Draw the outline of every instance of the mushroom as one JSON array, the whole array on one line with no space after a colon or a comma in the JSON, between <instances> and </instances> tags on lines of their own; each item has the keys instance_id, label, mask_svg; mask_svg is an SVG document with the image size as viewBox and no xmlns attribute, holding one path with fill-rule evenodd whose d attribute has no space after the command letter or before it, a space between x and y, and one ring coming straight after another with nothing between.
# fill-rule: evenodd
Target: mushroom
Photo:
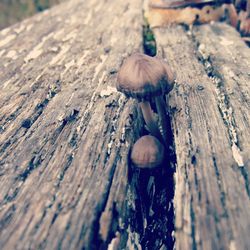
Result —
<instances>
[{"instance_id":1,"label":"mushroom","mask_svg":"<svg viewBox=\"0 0 250 250\"><path fill-rule=\"evenodd\" d=\"M142 112L145 122L151 134L157 138L166 145L167 142L167 133L166 126L167 122L166 111L166 107L162 96L168 93L172 90L174 82L174 75L166 63L160 58L152 57L142 54L136 53L127 58L121 67L118 73L117 90L125 94L126 96L131 97L138 99ZM149 101L154 99L155 101L163 132L163 138L160 132L158 125L154 119L153 112Z\"/></svg>"},{"instance_id":2,"label":"mushroom","mask_svg":"<svg viewBox=\"0 0 250 250\"><path fill-rule=\"evenodd\" d=\"M146 135L137 140L132 149L131 154L131 159L134 165L141 168L154 168L158 166L160 166L163 161L164 157L164 147L160 142L158 139L153 136L149 135Z\"/></svg>"}]
</instances>

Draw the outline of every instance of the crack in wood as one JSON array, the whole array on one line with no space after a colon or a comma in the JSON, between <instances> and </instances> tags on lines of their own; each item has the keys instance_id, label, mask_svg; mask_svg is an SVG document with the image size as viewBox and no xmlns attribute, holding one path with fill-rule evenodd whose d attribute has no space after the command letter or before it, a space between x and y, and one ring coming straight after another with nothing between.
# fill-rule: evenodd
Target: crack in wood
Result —
<instances>
[{"instance_id":1,"label":"crack in wood","mask_svg":"<svg viewBox=\"0 0 250 250\"><path fill-rule=\"evenodd\" d=\"M195 237L196 228L195 225L196 221L195 216L196 218L195 213L193 207L193 197L191 194L190 206L190 210L191 226L191 232L192 246L192 250L197 250L197 241Z\"/></svg>"},{"instance_id":2,"label":"crack in wood","mask_svg":"<svg viewBox=\"0 0 250 250\"><path fill-rule=\"evenodd\" d=\"M163 171L162 175L165 176L165 187L156 183L161 183L161 177L155 173L151 176L146 176L146 180L150 181L152 176L155 179L152 185L156 188L155 193L152 197L143 195L143 192L138 185L142 184L141 176L143 176L143 169L141 174L135 172L134 175L139 175L136 178L138 183L135 185L137 190L135 196L140 197L141 207L139 210L141 210L142 222L141 226L143 229L138 228L139 232L140 242L143 249L156 249L157 247L162 248L166 247L172 249L175 243L174 230L174 207L173 202L175 186L174 181L174 177L176 161L176 156L173 132L171 128L171 113L167 104L167 131L166 132L169 136L169 144L166 149L166 155L169 155L162 166L162 168L170 168L165 172ZM153 30L150 27L146 22L145 16L144 15L143 36L143 45L144 53L150 56L156 56L157 50L159 51ZM162 215L160 220L152 209L156 210L158 215L162 213ZM165 58L163 50L162 53L158 53L161 57ZM156 236L151 236L152 232ZM139 218L137 214L135 218ZM147 226L145 228L145 221Z\"/></svg>"}]
</instances>

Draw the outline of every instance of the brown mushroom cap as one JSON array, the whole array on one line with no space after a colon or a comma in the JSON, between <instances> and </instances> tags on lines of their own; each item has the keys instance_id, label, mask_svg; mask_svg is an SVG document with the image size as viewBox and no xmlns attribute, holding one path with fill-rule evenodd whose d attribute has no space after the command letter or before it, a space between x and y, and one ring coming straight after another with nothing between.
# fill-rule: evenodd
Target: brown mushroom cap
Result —
<instances>
[{"instance_id":1,"label":"brown mushroom cap","mask_svg":"<svg viewBox=\"0 0 250 250\"><path fill-rule=\"evenodd\" d=\"M151 57L143 54L136 53L127 58L121 67L118 74L117 90L122 92L128 96L140 99L148 99L154 96L165 94L171 91L173 87L174 76L167 64L161 59L155 57Z\"/></svg>"},{"instance_id":2,"label":"brown mushroom cap","mask_svg":"<svg viewBox=\"0 0 250 250\"><path fill-rule=\"evenodd\" d=\"M138 167L143 168L153 168L159 166L162 162L164 158L164 148L162 144L160 143L158 139L153 136L149 135L148 135L141 137L134 145L131 154L131 159L134 164Z\"/></svg>"}]
</instances>

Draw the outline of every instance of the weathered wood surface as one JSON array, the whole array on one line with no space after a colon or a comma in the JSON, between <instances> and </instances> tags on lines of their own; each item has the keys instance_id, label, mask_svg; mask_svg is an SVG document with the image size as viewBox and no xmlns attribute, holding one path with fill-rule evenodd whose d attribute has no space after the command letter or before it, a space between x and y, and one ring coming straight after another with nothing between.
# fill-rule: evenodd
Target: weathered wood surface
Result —
<instances>
[{"instance_id":1,"label":"weathered wood surface","mask_svg":"<svg viewBox=\"0 0 250 250\"><path fill-rule=\"evenodd\" d=\"M118 243L120 249L165 249L171 245L171 218L173 210L168 201L172 199L172 170L165 161L165 168L152 171L141 171L129 168L128 153L135 139L146 132L143 127L134 102L117 93L114 87L117 73L123 59L133 52L142 50L142 2L136 0L122 1L72 0L0 32L0 208L0 249L107 249L114 249ZM175 192L175 225L176 249L248 249L250 245L248 237L250 230L249 176L250 156L249 66L250 58L249 50L232 28L222 24L196 26L191 32L180 26L154 30L159 53L168 59L177 76L177 85L170 96L171 115L176 157Z\"/></svg>"},{"instance_id":2,"label":"weathered wood surface","mask_svg":"<svg viewBox=\"0 0 250 250\"><path fill-rule=\"evenodd\" d=\"M137 114L132 101L115 91L116 73L125 57L142 48L142 23L141 1L134 0L124 1L72 0L0 32L0 191L0 249L87 249L106 248L117 231L126 231L124 202L127 188L127 157L129 149L136 137L135 132L140 121L136 119ZM126 239L123 247L133 244Z\"/></svg>"},{"instance_id":3,"label":"weathered wood surface","mask_svg":"<svg viewBox=\"0 0 250 250\"><path fill-rule=\"evenodd\" d=\"M250 229L250 204L249 197L250 143L249 139L250 127L250 53L249 49L240 38L238 33L230 27L224 24L214 24L210 25L198 26L188 31L181 26L154 30L159 53L168 59L177 76L177 85L170 98L170 104L172 112L172 121L177 161L175 180L175 225L176 249L249 249L250 245L249 233Z\"/></svg>"}]
</instances>

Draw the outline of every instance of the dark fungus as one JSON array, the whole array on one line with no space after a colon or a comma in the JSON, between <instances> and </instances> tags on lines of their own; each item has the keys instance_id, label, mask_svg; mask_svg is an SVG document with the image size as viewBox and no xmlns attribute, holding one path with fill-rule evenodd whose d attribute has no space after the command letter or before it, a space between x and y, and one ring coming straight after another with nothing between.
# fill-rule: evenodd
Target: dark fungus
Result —
<instances>
[{"instance_id":1,"label":"dark fungus","mask_svg":"<svg viewBox=\"0 0 250 250\"><path fill-rule=\"evenodd\" d=\"M167 124L166 109L166 105L163 98L164 95L169 93L173 89L174 81L174 74L164 60L156 57L151 57L140 53L136 53L127 58L121 67L118 73L117 90L125 94L126 96L138 99L143 115L146 124L151 134L157 138L165 144L167 143L166 124ZM157 112L159 116L160 121L163 133L162 135L160 131L158 125L154 118L153 112L151 108L150 101L154 101L156 104Z\"/></svg>"}]
</instances>

